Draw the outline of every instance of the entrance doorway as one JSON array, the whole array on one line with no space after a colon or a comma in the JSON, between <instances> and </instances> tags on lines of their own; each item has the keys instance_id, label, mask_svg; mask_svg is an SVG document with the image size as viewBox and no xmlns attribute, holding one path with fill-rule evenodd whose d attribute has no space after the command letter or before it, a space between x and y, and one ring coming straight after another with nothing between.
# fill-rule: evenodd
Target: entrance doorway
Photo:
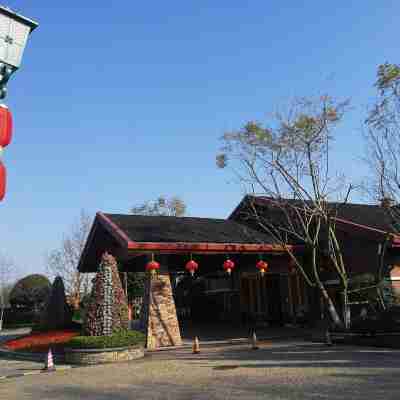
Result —
<instances>
[{"instance_id":1,"label":"entrance doorway","mask_svg":"<svg viewBox=\"0 0 400 400\"><path fill-rule=\"evenodd\" d=\"M263 277L258 273L242 273L240 280L240 299L242 318L243 323L250 323L267 322L271 324L283 324L283 318L281 285L281 281L283 277L279 274L269 273Z\"/></svg>"}]
</instances>

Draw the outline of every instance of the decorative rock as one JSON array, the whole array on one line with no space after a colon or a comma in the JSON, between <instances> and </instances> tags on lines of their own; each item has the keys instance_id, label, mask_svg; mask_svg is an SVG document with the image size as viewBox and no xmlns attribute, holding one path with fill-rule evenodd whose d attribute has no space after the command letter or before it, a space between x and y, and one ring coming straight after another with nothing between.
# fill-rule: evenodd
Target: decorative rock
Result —
<instances>
[{"instance_id":1,"label":"decorative rock","mask_svg":"<svg viewBox=\"0 0 400 400\"><path fill-rule=\"evenodd\" d=\"M177 321L176 309L173 297L169 274L165 273L160 273L155 276L150 275L146 278L140 325L146 336L147 344L147 349L152 349L165 346L176 346L182 344L178 320Z\"/></svg>"}]
</instances>

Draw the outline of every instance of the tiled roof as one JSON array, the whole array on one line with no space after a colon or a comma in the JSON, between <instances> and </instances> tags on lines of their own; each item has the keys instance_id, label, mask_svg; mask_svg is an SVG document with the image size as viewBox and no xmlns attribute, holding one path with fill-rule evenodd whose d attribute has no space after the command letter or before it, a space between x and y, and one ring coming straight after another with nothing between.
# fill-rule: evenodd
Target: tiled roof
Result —
<instances>
[{"instance_id":1,"label":"tiled roof","mask_svg":"<svg viewBox=\"0 0 400 400\"><path fill-rule=\"evenodd\" d=\"M218 243L236 243L240 244L257 243L266 243L273 244L273 240L269 235L255 230L231 220L203 218L162 216L151 216L116 214L106 214L104 215L120 228L129 238L132 242L157 242Z\"/></svg>"}]
</instances>

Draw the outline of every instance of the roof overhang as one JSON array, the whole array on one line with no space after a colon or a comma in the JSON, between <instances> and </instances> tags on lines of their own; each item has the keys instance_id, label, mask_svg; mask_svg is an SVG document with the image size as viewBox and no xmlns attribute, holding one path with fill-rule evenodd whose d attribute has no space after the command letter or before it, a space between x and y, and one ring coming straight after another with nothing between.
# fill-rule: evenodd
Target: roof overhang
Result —
<instances>
[{"instance_id":1,"label":"roof overhang","mask_svg":"<svg viewBox=\"0 0 400 400\"><path fill-rule=\"evenodd\" d=\"M131 240L126 232L122 229L103 213L98 212L95 218L79 263L78 270L82 272L88 272L93 270L93 263L99 264L101 254L105 251L112 253L117 253L123 257L128 258L149 253L174 254L196 253L197 254L231 254L238 253L243 254L278 253L283 253L289 250L296 252L301 252L305 246L297 245L288 245L285 247L276 244L262 243L224 243L202 242L136 242ZM108 240L111 246L106 245Z\"/></svg>"},{"instance_id":2,"label":"roof overhang","mask_svg":"<svg viewBox=\"0 0 400 400\"><path fill-rule=\"evenodd\" d=\"M332 218L337 222L337 227L343 231L351 234L355 234L358 236L365 237L371 240L379 242L389 239L389 247L400 247L400 235L399 235L369 226L353 222L349 220L337 217ZM261 197L246 195L239 204L232 212L227 219L234 219L247 204L249 201L253 201L258 202L259 205L265 204L267 202L272 202L273 199L266 197Z\"/></svg>"}]
</instances>

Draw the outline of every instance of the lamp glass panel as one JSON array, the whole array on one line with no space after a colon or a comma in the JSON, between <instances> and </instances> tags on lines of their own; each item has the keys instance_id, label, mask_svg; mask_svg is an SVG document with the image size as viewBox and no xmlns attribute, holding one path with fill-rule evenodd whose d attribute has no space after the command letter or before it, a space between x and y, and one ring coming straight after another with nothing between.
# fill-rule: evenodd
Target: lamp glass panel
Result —
<instances>
[{"instance_id":1,"label":"lamp glass panel","mask_svg":"<svg viewBox=\"0 0 400 400\"><path fill-rule=\"evenodd\" d=\"M0 38L3 39L9 34L10 28L10 18L4 15L0 14ZM3 40L2 41L3 43ZM2 43L1 44L2 46Z\"/></svg>"},{"instance_id":2,"label":"lamp glass panel","mask_svg":"<svg viewBox=\"0 0 400 400\"><path fill-rule=\"evenodd\" d=\"M30 30L30 27L20 22L12 20L10 24L10 31L9 36L18 44L23 47L25 46Z\"/></svg>"},{"instance_id":3,"label":"lamp glass panel","mask_svg":"<svg viewBox=\"0 0 400 400\"><path fill-rule=\"evenodd\" d=\"M14 43L8 45L7 48L7 56L5 61L6 63L15 67L19 67L21 62L22 57L24 48L20 45L18 43L14 42Z\"/></svg>"}]
</instances>

